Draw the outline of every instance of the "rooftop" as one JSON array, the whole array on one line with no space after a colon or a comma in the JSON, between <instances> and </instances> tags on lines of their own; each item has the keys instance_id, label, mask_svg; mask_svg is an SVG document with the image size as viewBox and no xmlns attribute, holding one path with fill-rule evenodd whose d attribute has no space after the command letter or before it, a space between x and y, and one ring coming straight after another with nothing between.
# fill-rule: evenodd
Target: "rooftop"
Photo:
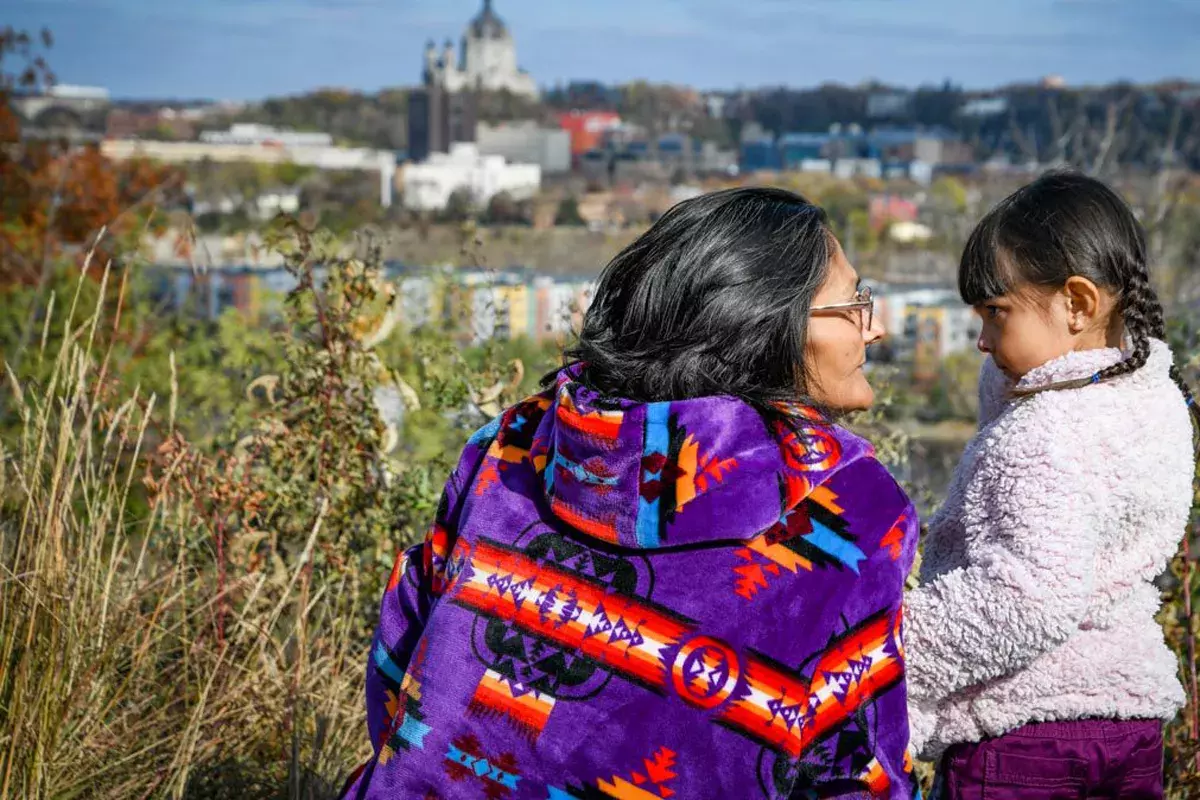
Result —
<instances>
[{"instance_id":1,"label":"rooftop","mask_svg":"<svg viewBox=\"0 0 1200 800\"><path fill-rule=\"evenodd\" d=\"M508 30L504 23L495 12L492 5L492 0L485 0L481 12L469 23L469 32L472 37L479 39L501 39L509 37Z\"/></svg>"}]
</instances>

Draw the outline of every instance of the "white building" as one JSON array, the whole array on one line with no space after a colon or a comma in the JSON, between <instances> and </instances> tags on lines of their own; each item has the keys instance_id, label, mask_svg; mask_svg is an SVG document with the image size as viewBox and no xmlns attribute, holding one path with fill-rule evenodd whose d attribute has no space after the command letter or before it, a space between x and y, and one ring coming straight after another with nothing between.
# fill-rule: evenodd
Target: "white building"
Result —
<instances>
[{"instance_id":1,"label":"white building","mask_svg":"<svg viewBox=\"0 0 1200 800\"><path fill-rule=\"evenodd\" d=\"M882 164L878 159L868 158L840 158L835 161L833 167L833 174L840 179L849 179L855 177L878 178L882 177Z\"/></svg>"},{"instance_id":2,"label":"white building","mask_svg":"<svg viewBox=\"0 0 1200 800\"><path fill-rule=\"evenodd\" d=\"M532 77L518 67L515 42L504 23L493 10L492 0L484 0L483 9L468 25L462 38L461 54L456 54L453 45L448 41L440 59L432 40L427 46L425 58L428 77L451 93L474 89L497 91L506 90L514 94L537 98L539 94L537 86Z\"/></svg>"},{"instance_id":3,"label":"white building","mask_svg":"<svg viewBox=\"0 0 1200 800\"><path fill-rule=\"evenodd\" d=\"M943 308L943 324L941 328L940 352L944 356L962 352L968 352L976 349L982 323L974 309L959 302L944 303Z\"/></svg>"},{"instance_id":4,"label":"white building","mask_svg":"<svg viewBox=\"0 0 1200 800\"><path fill-rule=\"evenodd\" d=\"M933 169L932 165L922 161L914 161L909 163L908 168L908 177L915 182L921 185L931 185L933 178Z\"/></svg>"},{"instance_id":5,"label":"white building","mask_svg":"<svg viewBox=\"0 0 1200 800\"><path fill-rule=\"evenodd\" d=\"M980 320L973 308L962 303L956 290L949 286L891 287L877 286L876 315L888 333L885 343L900 361L911 360L921 344L927 348L926 353L939 359L950 355L975 349L981 326Z\"/></svg>"},{"instance_id":6,"label":"white building","mask_svg":"<svg viewBox=\"0 0 1200 800\"><path fill-rule=\"evenodd\" d=\"M188 142L164 142L145 140L107 139L101 143L101 153L107 158L120 161L136 158L143 158L164 163L185 163L209 160L218 163L245 162L267 164L289 163L326 170L376 171L379 175L380 205L390 208L393 198L393 183L396 172L396 155L390 151L380 151L363 148L344 148L303 144L287 145L280 143Z\"/></svg>"},{"instance_id":7,"label":"white building","mask_svg":"<svg viewBox=\"0 0 1200 800\"><path fill-rule=\"evenodd\" d=\"M905 91L872 92L867 98L867 117L874 119L893 117L905 115L910 111L912 100L912 93Z\"/></svg>"},{"instance_id":8,"label":"white building","mask_svg":"<svg viewBox=\"0 0 1200 800\"><path fill-rule=\"evenodd\" d=\"M212 144L260 145L274 145L284 147L332 147L334 138L329 134L318 132L301 132L252 123L233 124L228 131L205 131L200 134L200 141Z\"/></svg>"},{"instance_id":9,"label":"white building","mask_svg":"<svg viewBox=\"0 0 1200 800\"><path fill-rule=\"evenodd\" d=\"M516 201L531 199L541 188L542 168L536 164L508 164L501 155L482 156L476 145L469 143L457 143L452 145L449 153L432 153L425 163L405 165L403 178L405 207L414 210L432 211L444 209L455 190L466 189L477 206L484 207L497 193L506 192Z\"/></svg>"},{"instance_id":10,"label":"white building","mask_svg":"<svg viewBox=\"0 0 1200 800\"><path fill-rule=\"evenodd\" d=\"M476 127L476 144L482 156L497 155L512 163L530 163L539 165L545 174L556 174L571 171L571 141L569 132L561 129L542 128L535 121L521 121L492 125L480 122Z\"/></svg>"},{"instance_id":11,"label":"white building","mask_svg":"<svg viewBox=\"0 0 1200 800\"><path fill-rule=\"evenodd\" d=\"M724 119L728 101L727 97L721 94L713 93L701 96L704 103L709 117L715 119Z\"/></svg>"},{"instance_id":12,"label":"white building","mask_svg":"<svg viewBox=\"0 0 1200 800\"><path fill-rule=\"evenodd\" d=\"M270 219L281 213L286 214L293 214L299 211L300 205L300 191L294 188L290 188L267 192L258 196L255 200L255 209L259 219Z\"/></svg>"},{"instance_id":13,"label":"white building","mask_svg":"<svg viewBox=\"0 0 1200 800\"><path fill-rule=\"evenodd\" d=\"M967 102L961 107L959 112L962 116L980 118L997 116L1007 112L1009 104L1005 96L976 98Z\"/></svg>"},{"instance_id":14,"label":"white building","mask_svg":"<svg viewBox=\"0 0 1200 800\"><path fill-rule=\"evenodd\" d=\"M827 174L832 172L833 168L833 162L829 159L817 159L802 159L798 164L799 171L807 173L820 173Z\"/></svg>"},{"instance_id":15,"label":"white building","mask_svg":"<svg viewBox=\"0 0 1200 800\"><path fill-rule=\"evenodd\" d=\"M893 241L907 244L927 241L933 237L933 232L930 227L917 222L900 220L891 224L888 229L888 236Z\"/></svg>"},{"instance_id":16,"label":"white building","mask_svg":"<svg viewBox=\"0 0 1200 800\"><path fill-rule=\"evenodd\" d=\"M903 286L891 286L884 284L873 285L876 300L875 307L876 315L882 322L890 339L901 340L906 337L906 326L909 320L911 310L917 307L962 305L955 287L947 285Z\"/></svg>"},{"instance_id":17,"label":"white building","mask_svg":"<svg viewBox=\"0 0 1200 800\"><path fill-rule=\"evenodd\" d=\"M89 100L107 102L110 98L110 92L105 88L101 87L65 84L53 84L47 90L46 94L51 97L62 99L79 100Z\"/></svg>"}]
</instances>

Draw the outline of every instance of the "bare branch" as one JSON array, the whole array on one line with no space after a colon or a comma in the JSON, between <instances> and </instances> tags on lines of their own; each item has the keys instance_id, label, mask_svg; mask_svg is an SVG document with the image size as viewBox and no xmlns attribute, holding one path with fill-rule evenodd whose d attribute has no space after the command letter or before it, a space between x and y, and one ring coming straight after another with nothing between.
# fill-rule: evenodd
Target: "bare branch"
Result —
<instances>
[{"instance_id":1,"label":"bare branch","mask_svg":"<svg viewBox=\"0 0 1200 800\"><path fill-rule=\"evenodd\" d=\"M1065 133L1062 119L1055 94L1051 93L1046 95L1046 102L1052 137L1049 159L1052 164L1061 164L1064 160L1065 146L1068 137Z\"/></svg>"},{"instance_id":2,"label":"bare branch","mask_svg":"<svg viewBox=\"0 0 1200 800\"><path fill-rule=\"evenodd\" d=\"M1009 126L1010 134L1017 145L1025 156L1027 160L1037 163L1039 162L1038 154L1036 146L1024 134L1017 123L1015 112L1010 111L1009 118Z\"/></svg>"},{"instance_id":3,"label":"bare branch","mask_svg":"<svg viewBox=\"0 0 1200 800\"><path fill-rule=\"evenodd\" d=\"M1151 202L1154 212L1150 226L1155 231L1161 226L1178 200L1178 188L1173 192L1168 192L1176 156L1175 148L1182 119L1182 105L1176 105L1173 111L1166 138L1158 162ZM1168 195L1175 195L1173 201Z\"/></svg>"},{"instance_id":4,"label":"bare branch","mask_svg":"<svg viewBox=\"0 0 1200 800\"><path fill-rule=\"evenodd\" d=\"M1090 174L1094 176L1101 176L1105 169L1118 134L1119 129L1118 125L1123 109L1128 103L1128 99L1123 99L1119 101L1110 101L1106 108L1106 115L1105 132L1098 151L1090 170Z\"/></svg>"}]
</instances>

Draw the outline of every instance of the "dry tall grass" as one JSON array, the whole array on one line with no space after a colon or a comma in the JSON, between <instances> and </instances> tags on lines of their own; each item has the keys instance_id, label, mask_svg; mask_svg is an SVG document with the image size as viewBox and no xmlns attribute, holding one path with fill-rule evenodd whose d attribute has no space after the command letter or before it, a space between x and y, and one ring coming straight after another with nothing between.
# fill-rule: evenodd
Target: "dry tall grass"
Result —
<instances>
[{"instance_id":1,"label":"dry tall grass","mask_svg":"<svg viewBox=\"0 0 1200 800\"><path fill-rule=\"evenodd\" d=\"M46 327L65 325L58 352L39 351L50 378L42 385L23 383L8 371L6 409L19 416L18 433L5 443L0 488L0 798L328 797L365 747L360 699L364 640L360 609L372 603L353 570L313 572L313 554L322 536L328 500L321 503L302 551L286 558L256 543L245 519L233 518L254 497L248 459L202 457L172 432L177 402L134 391L127 397L113 396L109 352L96 348L107 320L101 307L76 326L77 294L67 314L46 319Z\"/></svg>"}]
</instances>

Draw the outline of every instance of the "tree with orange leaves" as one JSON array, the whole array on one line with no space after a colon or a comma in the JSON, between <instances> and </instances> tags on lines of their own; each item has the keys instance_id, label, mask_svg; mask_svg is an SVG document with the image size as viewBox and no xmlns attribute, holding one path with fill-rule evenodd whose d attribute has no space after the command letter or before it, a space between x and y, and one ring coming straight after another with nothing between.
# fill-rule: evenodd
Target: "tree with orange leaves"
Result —
<instances>
[{"instance_id":1,"label":"tree with orange leaves","mask_svg":"<svg viewBox=\"0 0 1200 800\"><path fill-rule=\"evenodd\" d=\"M41 52L53 45L49 31L43 31L38 41L25 32L8 27L0 30L0 288L17 284L44 286L60 258L92 247L101 229L107 227L109 236L100 254L105 259L126 235L139 235L162 192L181 186L181 172L140 161L115 164L104 157L94 145L74 145L65 140L37 139L24 135L22 121L11 105L16 93L42 93L55 81Z\"/></svg>"}]
</instances>

